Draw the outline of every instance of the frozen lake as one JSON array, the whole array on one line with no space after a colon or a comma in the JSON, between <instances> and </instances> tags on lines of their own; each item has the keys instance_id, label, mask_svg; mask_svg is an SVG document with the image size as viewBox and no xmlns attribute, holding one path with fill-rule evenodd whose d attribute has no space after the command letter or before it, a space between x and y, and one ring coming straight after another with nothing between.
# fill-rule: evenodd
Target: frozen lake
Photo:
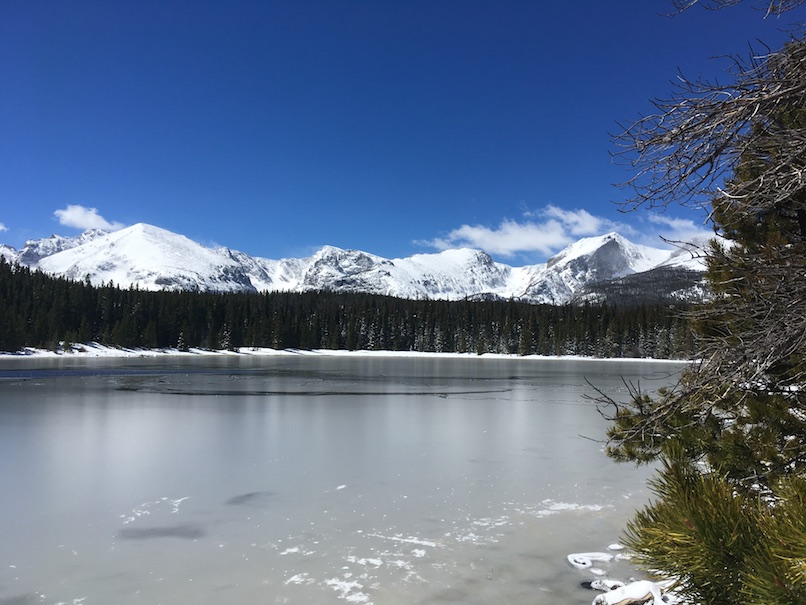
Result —
<instances>
[{"instance_id":1,"label":"frozen lake","mask_svg":"<svg viewBox=\"0 0 806 605\"><path fill-rule=\"evenodd\" d=\"M613 463L603 455L601 440L607 425L583 394L591 392L584 379L610 392L623 392L622 376L652 389L670 382L681 365L636 361L353 356L173 357L143 359L77 359L67 356L57 359L4 359L0 368L0 605L55 604L339 604L523 604L590 603L595 595L578 584L591 576L570 567L564 557L571 552L606 550L635 509L647 502L646 470ZM630 573L623 561L603 567L615 576Z\"/></svg>"}]
</instances>

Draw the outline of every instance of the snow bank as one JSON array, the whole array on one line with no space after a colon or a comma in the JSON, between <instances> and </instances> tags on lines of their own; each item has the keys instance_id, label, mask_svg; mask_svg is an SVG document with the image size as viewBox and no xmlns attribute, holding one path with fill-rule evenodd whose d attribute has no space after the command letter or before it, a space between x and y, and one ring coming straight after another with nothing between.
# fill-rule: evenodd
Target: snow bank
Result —
<instances>
[{"instance_id":1,"label":"snow bank","mask_svg":"<svg viewBox=\"0 0 806 605\"><path fill-rule=\"evenodd\" d=\"M74 344L66 351L60 346L57 351L27 347L16 353L0 352L0 359L57 358L136 358L170 356L350 356L381 357L424 357L496 359L571 360L592 360L605 362L620 361L666 362L678 364L689 360L676 360L645 358L598 358L572 355L566 356L552 356L485 353L481 355L474 353L447 353L408 351L389 351L361 350L357 351L318 349L307 350L297 349L286 349L282 350L260 347L241 347L233 350L223 349L217 350L194 348L184 351L173 348L147 349L106 346L92 341L92 343Z\"/></svg>"}]
</instances>

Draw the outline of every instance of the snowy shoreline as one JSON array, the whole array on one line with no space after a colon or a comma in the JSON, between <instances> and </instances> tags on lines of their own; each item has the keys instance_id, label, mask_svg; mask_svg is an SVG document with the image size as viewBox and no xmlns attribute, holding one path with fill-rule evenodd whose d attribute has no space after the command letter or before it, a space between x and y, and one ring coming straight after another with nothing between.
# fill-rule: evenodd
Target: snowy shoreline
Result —
<instances>
[{"instance_id":1,"label":"snowy shoreline","mask_svg":"<svg viewBox=\"0 0 806 605\"><path fill-rule=\"evenodd\" d=\"M610 362L619 361L665 363L682 364L691 361L682 359L631 358L627 357L603 358L574 355L561 356L527 355L492 353L424 352L413 351L369 350L342 350L320 349L305 350L299 349L285 349L281 350L262 347L240 347L233 350L222 349L218 350L191 348L185 352L175 348L151 349L112 347L93 343L75 344L67 351L60 349L56 351L31 347L25 347L17 352L0 352L0 360L43 358L63 358L70 359L93 358L142 358L172 356L196 357L207 356L255 357L288 356L345 356L368 357L433 357L467 359L560 360L577 360Z\"/></svg>"}]
</instances>

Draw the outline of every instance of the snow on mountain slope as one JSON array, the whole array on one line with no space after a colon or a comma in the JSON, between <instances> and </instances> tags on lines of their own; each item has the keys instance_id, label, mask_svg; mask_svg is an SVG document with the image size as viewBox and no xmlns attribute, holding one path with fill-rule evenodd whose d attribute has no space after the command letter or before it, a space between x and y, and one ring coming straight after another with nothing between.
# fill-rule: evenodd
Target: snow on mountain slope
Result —
<instances>
[{"instance_id":1,"label":"snow on mountain slope","mask_svg":"<svg viewBox=\"0 0 806 605\"><path fill-rule=\"evenodd\" d=\"M54 234L49 237L36 240L28 240L23 248L19 251L7 246L0 245L0 255L4 256L11 262L17 261L26 266L34 266L42 259L62 251L76 247L100 237L107 235L107 232L99 229L90 229L75 237L65 237Z\"/></svg>"},{"instance_id":2,"label":"snow on mountain slope","mask_svg":"<svg viewBox=\"0 0 806 605\"><path fill-rule=\"evenodd\" d=\"M385 286L391 276L388 270L392 265L391 261L357 250L344 250L330 246L325 246L310 258L299 279L298 290L329 290L354 291L387 294Z\"/></svg>"},{"instance_id":3,"label":"snow on mountain slope","mask_svg":"<svg viewBox=\"0 0 806 605\"><path fill-rule=\"evenodd\" d=\"M559 272L550 270L546 265L542 265L532 275L525 288L519 292L519 298L535 303L552 304L563 304L572 300L575 292L581 287L579 283L570 284L565 281L563 275Z\"/></svg>"},{"instance_id":4,"label":"snow on mountain slope","mask_svg":"<svg viewBox=\"0 0 806 605\"><path fill-rule=\"evenodd\" d=\"M18 262L23 265L33 267L42 259L64 250L73 248L107 234L107 232L99 229L90 229L77 236L73 237L65 237L54 234L48 237L35 240L27 240L21 251L6 245L0 244L0 254L9 262Z\"/></svg>"},{"instance_id":5,"label":"snow on mountain slope","mask_svg":"<svg viewBox=\"0 0 806 605\"><path fill-rule=\"evenodd\" d=\"M147 224L137 224L130 227L94 238L78 246L49 255L38 262L38 267L47 272L78 280L88 276L93 284L105 284L111 281L122 287L136 286L142 289L240 291L255 289L246 273L239 263L221 252L207 248L183 236Z\"/></svg>"},{"instance_id":6,"label":"snow on mountain slope","mask_svg":"<svg viewBox=\"0 0 806 605\"><path fill-rule=\"evenodd\" d=\"M419 296L432 298L455 299L487 293L498 293L505 290L512 268L495 262L489 255L482 251L469 249L455 249L433 254L420 254L401 259L396 259L392 262L407 279Z\"/></svg>"},{"instance_id":7,"label":"snow on mountain slope","mask_svg":"<svg viewBox=\"0 0 806 605\"><path fill-rule=\"evenodd\" d=\"M539 291L545 295L547 283L554 281L558 289L563 283L568 289L564 296L572 295L588 284L594 283L648 270L667 260L670 255L670 251L634 244L616 233L610 233L603 236L584 238L566 248L548 260L544 273L536 289L527 290L527 297L535 297ZM550 279L547 274L555 274Z\"/></svg>"},{"instance_id":8,"label":"snow on mountain slope","mask_svg":"<svg viewBox=\"0 0 806 605\"><path fill-rule=\"evenodd\" d=\"M668 259L671 251L633 244L615 232L603 236L584 238L570 245L543 264L512 269L509 287L510 295L534 302L552 304L563 304L573 299L582 289L591 284L616 278L625 275L647 271Z\"/></svg>"},{"instance_id":9,"label":"snow on mountain slope","mask_svg":"<svg viewBox=\"0 0 806 605\"><path fill-rule=\"evenodd\" d=\"M308 265L303 270L298 286L299 290L314 290L321 289L364 292L407 298L429 298L456 299L501 289L511 268L496 263L484 252L466 249L450 250L435 254L423 254L401 259L387 259L356 250L344 250L330 246L326 246L309 259Z\"/></svg>"},{"instance_id":10,"label":"snow on mountain slope","mask_svg":"<svg viewBox=\"0 0 806 605\"><path fill-rule=\"evenodd\" d=\"M685 263L674 252L636 245L615 233L581 240L569 246L544 264L515 267L496 262L485 252L469 249L455 249L432 254L418 254L407 258L387 259L365 252L326 246L309 258L273 260L255 257L227 248L208 248L181 235L146 224L138 224L112 233L93 231L74 238L51 237L26 243L23 252L0 246L0 253L10 260L17 258L22 264L76 280L90 279L96 285L112 282L122 287L134 286L150 290L250 291L299 291L322 290L361 292L408 298L459 299L467 297L515 298L531 302L561 304L574 300L588 285L642 272L659 266Z\"/></svg>"},{"instance_id":11,"label":"snow on mountain slope","mask_svg":"<svg viewBox=\"0 0 806 605\"><path fill-rule=\"evenodd\" d=\"M601 236L584 238L570 245L547 261L547 268L558 270L573 266L589 272L591 276L600 275L606 278L615 277L622 274L646 271L665 261L671 255L670 251L634 244L618 234L612 232Z\"/></svg>"},{"instance_id":12,"label":"snow on mountain slope","mask_svg":"<svg viewBox=\"0 0 806 605\"><path fill-rule=\"evenodd\" d=\"M14 263L19 261L20 252L14 248L0 243L0 257L4 258L6 262L10 263Z\"/></svg>"},{"instance_id":13,"label":"snow on mountain slope","mask_svg":"<svg viewBox=\"0 0 806 605\"><path fill-rule=\"evenodd\" d=\"M288 291L297 289L300 276L305 268L307 259L289 259L273 260L250 256L244 253L226 248L220 248L216 250L242 267L254 289L261 292L274 291Z\"/></svg>"},{"instance_id":14,"label":"snow on mountain slope","mask_svg":"<svg viewBox=\"0 0 806 605\"><path fill-rule=\"evenodd\" d=\"M705 271L706 268L705 255L708 249L709 243L713 238L706 238L697 238L690 242L678 244L678 246L660 266L676 267L696 271Z\"/></svg>"}]
</instances>

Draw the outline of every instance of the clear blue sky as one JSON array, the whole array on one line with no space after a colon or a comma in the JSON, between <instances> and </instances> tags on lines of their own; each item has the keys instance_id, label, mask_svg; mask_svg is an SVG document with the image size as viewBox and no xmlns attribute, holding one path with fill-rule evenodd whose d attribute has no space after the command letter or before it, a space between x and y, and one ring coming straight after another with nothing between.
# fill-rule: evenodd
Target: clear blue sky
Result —
<instances>
[{"instance_id":1,"label":"clear blue sky","mask_svg":"<svg viewBox=\"0 0 806 605\"><path fill-rule=\"evenodd\" d=\"M659 224L644 213L621 215L613 204L627 194L612 186L630 175L609 158L616 124L649 110L648 98L667 96L678 67L688 76L719 74L727 62L707 58L744 50L756 37L778 47L788 20L769 18L744 6L714 13L698 9L670 19L667 0L494 0L294 0L272 1L142 0L0 1L0 241L20 248L27 238L75 234L94 224L127 225L144 221L202 241L270 258L305 256L326 244L396 257L461 245L483 248L510 265L541 261L568 241L617 229L634 240L659 244L655 234L696 226L699 219L675 209Z\"/></svg>"}]
</instances>

